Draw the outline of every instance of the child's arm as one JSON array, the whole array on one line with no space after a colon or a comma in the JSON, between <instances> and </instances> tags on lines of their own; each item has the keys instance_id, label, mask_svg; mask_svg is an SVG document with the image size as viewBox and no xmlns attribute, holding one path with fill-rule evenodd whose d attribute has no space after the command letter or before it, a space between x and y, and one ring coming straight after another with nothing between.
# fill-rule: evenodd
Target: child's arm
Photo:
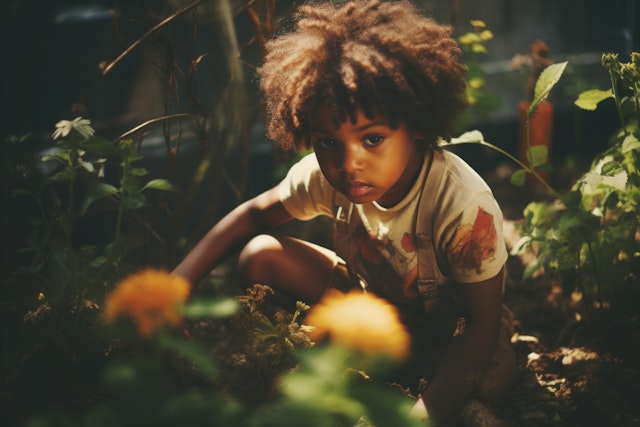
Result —
<instances>
[{"instance_id":1,"label":"child's arm","mask_svg":"<svg viewBox=\"0 0 640 427\"><path fill-rule=\"evenodd\" d=\"M184 277L192 283L195 283L209 271L216 266L234 252L238 250L253 237L271 228L289 221L292 217L281 203L278 192L278 188L274 187L240 205L225 216L208 232L172 272Z\"/></svg>"},{"instance_id":2,"label":"child's arm","mask_svg":"<svg viewBox=\"0 0 640 427\"><path fill-rule=\"evenodd\" d=\"M459 305L466 320L464 333L453 338L447 348L441 365L426 391L421 396L427 408L430 419L436 422L438 426L451 424L460 412L464 404L478 383L482 372L487 368L497 347L500 331L502 311L502 288L505 271L504 267L499 274L492 278L478 283L458 284L457 295Z\"/></svg>"}]
</instances>

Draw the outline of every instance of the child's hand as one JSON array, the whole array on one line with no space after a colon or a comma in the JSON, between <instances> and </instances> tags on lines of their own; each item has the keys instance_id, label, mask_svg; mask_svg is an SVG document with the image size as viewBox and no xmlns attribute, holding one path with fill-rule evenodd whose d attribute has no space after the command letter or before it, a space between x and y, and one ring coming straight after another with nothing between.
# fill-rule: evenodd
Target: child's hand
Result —
<instances>
[{"instance_id":1,"label":"child's hand","mask_svg":"<svg viewBox=\"0 0 640 427\"><path fill-rule=\"evenodd\" d=\"M411 418L427 420L429 418L428 415L427 409L422 398L418 398L417 402L414 405L409 413L409 417Z\"/></svg>"}]
</instances>

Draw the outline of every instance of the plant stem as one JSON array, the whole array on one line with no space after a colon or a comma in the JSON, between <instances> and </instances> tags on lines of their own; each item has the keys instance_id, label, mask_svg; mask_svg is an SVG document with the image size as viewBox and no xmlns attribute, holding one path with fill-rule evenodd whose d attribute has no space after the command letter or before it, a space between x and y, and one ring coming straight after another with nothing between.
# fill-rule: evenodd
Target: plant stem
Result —
<instances>
[{"instance_id":1,"label":"plant stem","mask_svg":"<svg viewBox=\"0 0 640 427\"><path fill-rule=\"evenodd\" d=\"M528 164L529 165L531 165L532 161L530 151L531 147L530 140L530 124L531 116L527 114L527 118L525 122L525 136L527 149L526 150L526 156Z\"/></svg>"},{"instance_id":2,"label":"plant stem","mask_svg":"<svg viewBox=\"0 0 640 427\"><path fill-rule=\"evenodd\" d=\"M118 213L115 232L114 243L118 243L120 239L121 231L121 227L123 216L124 207L122 202L120 202L119 205Z\"/></svg>"},{"instance_id":3,"label":"plant stem","mask_svg":"<svg viewBox=\"0 0 640 427\"><path fill-rule=\"evenodd\" d=\"M190 116L190 114L182 113L176 113L178 114L173 114L160 117L149 120L135 127L124 133L111 142L115 144L124 139L140 131L150 125L159 122L179 118L186 118Z\"/></svg>"},{"instance_id":4,"label":"plant stem","mask_svg":"<svg viewBox=\"0 0 640 427\"><path fill-rule=\"evenodd\" d=\"M70 275L70 282L71 287L74 291L74 296L79 299L80 295L76 292L77 288L78 264L76 253L73 249L73 232L75 217L75 189L76 171L78 151L74 143L69 154L69 165L72 172L72 176L69 182L68 216L65 222L65 229L67 244L67 257L71 274Z\"/></svg>"},{"instance_id":5,"label":"plant stem","mask_svg":"<svg viewBox=\"0 0 640 427\"><path fill-rule=\"evenodd\" d=\"M549 192L555 197L560 200L562 200L561 196L544 178L539 175L535 169L525 164L511 154L504 150L492 144L485 141L480 141L480 144L487 146L496 151L502 154L510 159L516 163L523 169L528 173L535 177L538 181L542 183Z\"/></svg>"},{"instance_id":6,"label":"plant stem","mask_svg":"<svg viewBox=\"0 0 640 427\"><path fill-rule=\"evenodd\" d=\"M581 233L587 246L590 258L593 266L592 270L595 277L596 283L597 297L600 304L600 310L598 310L599 317L601 322L601 326L604 319L603 312L604 314L604 301L602 293L601 279L599 273L599 271L596 260L591 243L584 229L580 228Z\"/></svg>"},{"instance_id":7,"label":"plant stem","mask_svg":"<svg viewBox=\"0 0 640 427\"><path fill-rule=\"evenodd\" d=\"M68 207L68 218L65 225L65 230L67 238L67 243L71 248L72 225L74 220L75 188L75 171L78 153L76 147L70 149L69 158L69 168L73 175L69 182Z\"/></svg>"},{"instance_id":8,"label":"plant stem","mask_svg":"<svg viewBox=\"0 0 640 427\"><path fill-rule=\"evenodd\" d=\"M148 31L140 38L133 43L114 60L102 69L102 76L106 75L109 71L125 57L139 46L152 35L187 12L203 3L206 0L198 0L193 3L182 8L166 18Z\"/></svg>"},{"instance_id":9,"label":"plant stem","mask_svg":"<svg viewBox=\"0 0 640 427\"><path fill-rule=\"evenodd\" d=\"M624 121L624 118L621 107L621 102L617 85L617 80L612 69L610 68L608 69L610 77L612 90L614 97L615 102L618 116L620 123L625 135L625 136L629 135Z\"/></svg>"}]
</instances>

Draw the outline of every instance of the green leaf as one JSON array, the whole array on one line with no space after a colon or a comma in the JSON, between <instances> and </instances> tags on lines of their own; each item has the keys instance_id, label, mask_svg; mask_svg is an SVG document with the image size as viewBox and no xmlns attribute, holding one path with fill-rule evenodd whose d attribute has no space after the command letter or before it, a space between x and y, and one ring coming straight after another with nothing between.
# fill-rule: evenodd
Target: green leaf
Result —
<instances>
[{"instance_id":1,"label":"green leaf","mask_svg":"<svg viewBox=\"0 0 640 427\"><path fill-rule=\"evenodd\" d=\"M48 179L55 182L62 182L74 180L76 176L76 173L74 169L65 169L49 177Z\"/></svg>"},{"instance_id":2,"label":"green leaf","mask_svg":"<svg viewBox=\"0 0 640 427\"><path fill-rule=\"evenodd\" d=\"M190 360L195 366L200 371L211 379L215 379L218 371L216 366L213 360L202 347L194 342L181 341L167 334L162 333L158 335L158 340L161 346L168 350L172 350Z\"/></svg>"},{"instance_id":3,"label":"green leaf","mask_svg":"<svg viewBox=\"0 0 640 427\"><path fill-rule=\"evenodd\" d=\"M108 244L105 248L105 253L109 258L114 259L120 259L125 255L126 251L126 245L122 241L113 242Z\"/></svg>"},{"instance_id":4,"label":"green leaf","mask_svg":"<svg viewBox=\"0 0 640 427\"><path fill-rule=\"evenodd\" d=\"M136 176L144 176L149 172L144 168L131 168L129 172L130 172L131 175Z\"/></svg>"},{"instance_id":5,"label":"green leaf","mask_svg":"<svg viewBox=\"0 0 640 427\"><path fill-rule=\"evenodd\" d=\"M350 394L354 396L365 405L367 414L371 422L369 425L403 427L409 427L426 426L425 421L409 418L408 415L415 403L415 399L411 399L397 391L377 384L365 383L358 383L350 387Z\"/></svg>"},{"instance_id":6,"label":"green leaf","mask_svg":"<svg viewBox=\"0 0 640 427\"><path fill-rule=\"evenodd\" d=\"M512 250L511 249L510 255L517 255L523 252L532 245L532 240L531 236L523 236L514 244Z\"/></svg>"},{"instance_id":7,"label":"green leaf","mask_svg":"<svg viewBox=\"0 0 640 427\"><path fill-rule=\"evenodd\" d=\"M602 101L609 98L613 98L613 94L612 89L605 90L593 89L581 93L578 98L574 102L575 105L584 110L592 111L596 110L598 104Z\"/></svg>"},{"instance_id":8,"label":"green leaf","mask_svg":"<svg viewBox=\"0 0 640 427\"><path fill-rule=\"evenodd\" d=\"M628 134L624 139L622 144L621 151L624 154L632 150L640 150L640 142L636 137L634 134Z\"/></svg>"},{"instance_id":9,"label":"green leaf","mask_svg":"<svg viewBox=\"0 0 640 427\"><path fill-rule=\"evenodd\" d=\"M129 194L134 194L138 192L141 187L140 183L138 179L131 175L124 175L121 180L121 185L125 192Z\"/></svg>"},{"instance_id":10,"label":"green leaf","mask_svg":"<svg viewBox=\"0 0 640 427\"><path fill-rule=\"evenodd\" d=\"M510 179L511 183L516 186L523 186L525 183L527 172L523 169L519 169L513 173Z\"/></svg>"},{"instance_id":11,"label":"green leaf","mask_svg":"<svg viewBox=\"0 0 640 427\"><path fill-rule=\"evenodd\" d=\"M609 161L605 163L604 163L601 168L601 175L606 176L615 176L615 175L625 171L621 164L615 161Z\"/></svg>"},{"instance_id":12,"label":"green leaf","mask_svg":"<svg viewBox=\"0 0 640 427\"><path fill-rule=\"evenodd\" d=\"M102 157L104 156L115 155L119 153L118 147L113 144L105 139L97 137L94 137L82 143L81 148L85 151Z\"/></svg>"},{"instance_id":13,"label":"green leaf","mask_svg":"<svg viewBox=\"0 0 640 427\"><path fill-rule=\"evenodd\" d=\"M40 160L44 162L55 161L59 161L63 163L64 164L68 164L70 159L70 152L68 151L59 151L52 154L43 156Z\"/></svg>"},{"instance_id":14,"label":"green leaf","mask_svg":"<svg viewBox=\"0 0 640 427\"><path fill-rule=\"evenodd\" d=\"M146 189L155 189L159 190L170 191L174 190L174 188L172 184L167 180L163 179L153 179L143 186L141 190L139 191L142 191Z\"/></svg>"},{"instance_id":15,"label":"green leaf","mask_svg":"<svg viewBox=\"0 0 640 427\"><path fill-rule=\"evenodd\" d=\"M195 299L187 304L182 310L182 314L186 317L191 318L201 318L205 317L210 318L224 318L229 317L235 314L239 308L239 302L234 298L219 298L208 300L200 299Z\"/></svg>"},{"instance_id":16,"label":"green leaf","mask_svg":"<svg viewBox=\"0 0 640 427\"><path fill-rule=\"evenodd\" d=\"M580 191L574 190L566 193L563 198L563 202L567 207L571 208L575 208L579 207L582 199L582 194Z\"/></svg>"},{"instance_id":17,"label":"green leaf","mask_svg":"<svg viewBox=\"0 0 640 427\"><path fill-rule=\"evenodd\" d=\"M548 147L545 145L535 145L530 147L527 151L527 157L530 162L530 166L534 168L546 163L548 159Z\"/></svg>"},{"instance_id":18,"label":"green leaf","mask_svg":"<svg viewBox=\"0 0 640 427\"><path fill-rule=\"evenodd\" d=\"M102 266L107 262L107 258L104 256L102 255L97 257L90 262L90 266L96 268L98 268Z\"/></svg>"},{"instance_id":19,"label":"green leaf","mask_svg":"<svg viewBox=\"0 0 640 427\"><path fill-rule=\"evenodd\" d=\"M561 63L553 64L544 69L537 80L534 93L534 98L527 112L527 116L530 117L540 103L546 99L552 89L559 80L569 61L566 61Z\"/></svg>"},{"instance_id":20,"label":"green leaf","mask_svg":"<svg viewBox=\"0 0 640 427\"><path fill-rule=\"evenodd\" d=\"M131 209L138 209L144 206L146 202L146 199L144 195L139 193L128 195L121 195L121 202L126 208Z\"/></svg>"},{"instance_id":21,"label":"green leaf","mask_svg":"<svg viewBox=\"0 0 640 427\"><path fill-rule=\"evenodd\" d=\"M97 183L90 186L87 191L87 194L81 209L81 214L84 215L91 204L95 201L101 198L116 194L118 193L118 189L110 184L102 183Z\"/></svg>"}]
</instances>

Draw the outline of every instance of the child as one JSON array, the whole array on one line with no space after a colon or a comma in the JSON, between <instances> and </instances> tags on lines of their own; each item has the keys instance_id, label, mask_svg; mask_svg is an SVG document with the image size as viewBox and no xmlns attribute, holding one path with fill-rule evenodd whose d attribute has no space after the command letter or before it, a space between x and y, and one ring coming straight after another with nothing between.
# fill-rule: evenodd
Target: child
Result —
<instances>
[{"instance_id":1,"label":"child","mask_svg":"<svg viewBox=\"0 0 640 427\"><path fill-rule=\"evenodd\" d=\"M268 135L285 148L313 148L313 152L292 167L282 183L239 206L217 223L173 271L194 282L239 249L239 267L248 284L259 283L271 285L282 301L316 303L330 286L344 291L361 285L396 305L413 338L414 379L425 377L429 384L414 408L440 425L455 423L465 403L474 395L494 404L507 392L514 368L513 355L497 349L507 348L506 334L501 334L502 294L507 254L502 235L502 214L485 182L460 158L438 148L438 140L450 137L456 118L464 109L465 68L458 60L459 50L449 28L420 15L408 2L355 1L339 7L331 4L304 5L299 9L297 29L268 42L265 64L258 70L269 116ZM303 220L337 213L336 252L298 239L262 233L295 218ZM429 286L430 277L439 285Z\"/></svg>"}]
</instances>

